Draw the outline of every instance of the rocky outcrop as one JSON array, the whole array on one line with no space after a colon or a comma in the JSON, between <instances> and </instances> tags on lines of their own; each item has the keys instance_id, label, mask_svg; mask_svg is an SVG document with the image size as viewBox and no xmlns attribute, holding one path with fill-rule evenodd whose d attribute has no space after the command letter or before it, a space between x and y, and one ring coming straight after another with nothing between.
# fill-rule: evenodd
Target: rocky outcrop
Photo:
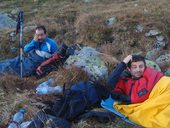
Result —
<instances>
[{"instance_id":1,"label":"rocky outcrop","mask_svg":"<svg viewBox=\"0 0 170 128\"><path fill-rule=\"evenodd\" d=\"M11 29L15 29L16 27L17 22L11 18L6 14L0 14L0 31L10 30Z\"/></svg>"}]
</instances>

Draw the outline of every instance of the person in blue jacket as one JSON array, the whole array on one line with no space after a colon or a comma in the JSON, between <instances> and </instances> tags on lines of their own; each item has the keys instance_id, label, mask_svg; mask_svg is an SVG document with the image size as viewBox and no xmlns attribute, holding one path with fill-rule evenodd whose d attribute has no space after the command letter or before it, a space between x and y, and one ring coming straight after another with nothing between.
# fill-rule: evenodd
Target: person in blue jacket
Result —
<instances>
[{"instance_id":1,"label":"person in blue jacket","mask_svg":"<svg viewBox=\"0 0 170 128\"><path fill-rule=\"evenodd\" d=\"M31 50L35 50L36 54L42 57L48 58L52 56L51 55L57 51L58 49L57 43L46 35L46 30L44 26L37 26L35 29L35 34L33 40L24 47L24 52L28 52L27 53L31 51Z\"/></svg>"},{"instance_id":2,"label":"person in blue jacket","mask_svg":"<svg viewBox=\"0 0 170 128\"><path fill-rule=\"evenodd\" d=\"M34 75L36 71L36 68L43 62L49 58L55 53L59 50L58 49L57 43L46 35L46 30L44 26L40 25L35 28L35 34L33 39L30 43L26 44L24 48L24 52L29 54L27 56L23 56L23 60L22 62L23 68L23 72L22 70L23 77L27 76ZM19 76L21 72L20 68L21 64L20 58L18 55L17 57L10 59L0 61L0 75L6 74L12 74L17 75Z\"/></svg>"}]
</instances>

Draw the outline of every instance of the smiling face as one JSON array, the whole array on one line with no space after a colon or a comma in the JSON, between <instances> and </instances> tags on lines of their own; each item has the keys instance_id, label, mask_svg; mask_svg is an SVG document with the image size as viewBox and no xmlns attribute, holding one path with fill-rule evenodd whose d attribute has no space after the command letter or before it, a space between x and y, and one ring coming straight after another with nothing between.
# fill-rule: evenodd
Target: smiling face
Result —
<instances>
[{"instance_id":1,"label":"smiling face","mask_svg":"<svg viewBox=\"0 0 170 128\"><path fill-rule=\"evenodd\" d=\"M145 69L145 63L142 61L138 61L136 62L132 62L131 64L131 68L130 66L129 70L131 74L133 79L137 79L141 77L142 76Z\"/></svg>"}]
</instances>

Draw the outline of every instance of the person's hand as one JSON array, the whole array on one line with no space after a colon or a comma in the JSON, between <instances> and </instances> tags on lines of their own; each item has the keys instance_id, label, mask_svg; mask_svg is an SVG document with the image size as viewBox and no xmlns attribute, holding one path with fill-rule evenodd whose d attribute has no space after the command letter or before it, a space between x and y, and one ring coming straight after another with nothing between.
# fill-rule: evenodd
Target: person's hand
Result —
<instances>
[{"instance_id":1,"label":"person's hand","mask_svg":"<svg viewBox=\"0 0 170 128\"><path fill-rule=\"evenodd\" d=\"M128 56L124 58L123 62L126 64L128 64L132 59L132 55L128 55Z\"/></svg>"},{"instance_id":2,"label":"person's hand","mask_svg":"<svg viewBox=\"0 0 170 128\"><path fill-rule=\"evenodd\" d=\"M35 32L34 39L32 40L37 41L38 41L38 36Z\"/></svg>"},{"instance_id":3,"label":"person's hand","mask_svg":"<svg viewBox=\"0 0 170 128\"><path fill-rule=\"evenodd\" d=\"M41 71L41 66L39 66L36 70L36 74L39 76L43 74L42 69Z\"/></svg>"}]
</instances>

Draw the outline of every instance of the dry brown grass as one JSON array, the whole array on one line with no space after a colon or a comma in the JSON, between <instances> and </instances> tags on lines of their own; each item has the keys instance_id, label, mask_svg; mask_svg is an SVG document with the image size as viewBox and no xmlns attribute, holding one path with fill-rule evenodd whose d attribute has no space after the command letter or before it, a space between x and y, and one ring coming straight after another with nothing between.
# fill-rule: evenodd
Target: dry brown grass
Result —
<instances>
[{"instance_id":1,"label":"dry brown grass","mask_svg":"<svg viewBox=\"0 0 170 128\"><path fill-rule=\"evenodd\" d=\"M79 68L75 67L70 67L72 68L66 69L63 68L58 70L58 71L50 73L49 76L55 78L55 82L54 85L65 85L67 89L68 87L69 89L70 85L71 85L81 81L89 81L89 79L88 74Z\"/></svg>"},{"instance_id":2,"label":"dry brown grass","mask_svg":"<svg viewBox=\"0 0 170 128\"><path fill-rule=\"evenodd\" d=\"M110 73L113 69L120 61L118 60L114 57L110 55L104 53L100 53L99 55L101 59L104 63L107 68L108 68L109 73L110 75Z\"/></svg>"},{"instance_id":3,"label":"dry brown grass","mask_svg":"<svg viewBox=\"0 0 170 128\"><path fill-rule=\"evenodd\" d=\"M30 112L30 110L34 111L35 113L36 108L30 104L30 102L28 96L32 92L35 87L34 81L32 78L28 78L20 79L19 77L10 75L0 76L0 104L1 106L0 111L1 115L0 117L1 119L0 124L7 124L7 123L9 120L14 111L18 111L18 109L22 107L26 109L27 112L26 117L26 118L30 117L29 115L31 114L31 118L33 116L33 112Z\"/></svg>"},{"instance_id":4,"label":"dry brown grass","mask_svg":"<svg viewBox=\"0 0 170 128\"><path fill-rule=\"evenodd\" d=\"M22 7L24 11L24 26L33 24L44 24L48 31L48 35L59 42L65 41L67 44L80 43L99 48L102 53L101 57L111 72L113 67L127 55L131 53L136 53L141 52L145 55L147 51L153 48L154 38L147 38L143 35L151 29L159 29L167 39L168 44L166 50L167 52L170 48L169 42L170 36L170 7L169 0L139 0L141 1L133 0L119 0L115 1L105 0L97 1L99 0L92 0L91 2L87 3L77 0L63 0L65 1L57 0L38 0L37 2L29 1L16 1L12 0L4 1L0 0L0 11L9 12L16 7ZM0 109L9 108L2 111L1 112L8 117L17 107L25 105L28 110L28 117L31 117L36 112L36 108L29 103L27 96L34 96L34 90L38 84L46 80L51 77L55 77L55 85L63 85L65 82L67 89L72 84L81 81L88 81L89 79L86 73L74 67L70 69L59 69L58 71L50 73L48 76L40 80L33 80L33 78L28 78L21 80L19 78L12 76L5 76L0 78L0 100L3 107ZM8 50L10 49L8 35L5 33L0 35L0 46L4 49L0 51L0 59L8 58L16 56L19 53L12 53ZM124 127L128 127L127 124L121 125L118 124L119 121L106 124L102 124L94 126L83 126L86 127ZM119 21L114 25L110 26L105 25L103 21L115 15ZM27 33L23 33L23 43L26 44L32 38L33 34L31 31ZM144 28L143 32L137 33L135 31L135 25L141 24ZM20 103L15 104L14 99L19 99ZM18 40L11 45L18 46ZM31 92L24 92L28 89ZM117 59L113 58L112 56L116 57ZM79 126L82 127L83 123Z\"/></svg>"},{"instance_id":5,"label":"dry brown grass","mask_svg":"<svg viewBox=\"0 0 170 128\"><path fill-rule=\"evenodd\" d=\"M29 90L34 88L35 86L34 81L33 79L35 78L25 78L21 79L17 76L11 75L3 75L5 76L1 76L0 79L0 86L3 90L4 89L5 92L11 94L9 93L14 93L18 90L22 90L21 91L26 89Z\"/></svg>"}]
</instances>

